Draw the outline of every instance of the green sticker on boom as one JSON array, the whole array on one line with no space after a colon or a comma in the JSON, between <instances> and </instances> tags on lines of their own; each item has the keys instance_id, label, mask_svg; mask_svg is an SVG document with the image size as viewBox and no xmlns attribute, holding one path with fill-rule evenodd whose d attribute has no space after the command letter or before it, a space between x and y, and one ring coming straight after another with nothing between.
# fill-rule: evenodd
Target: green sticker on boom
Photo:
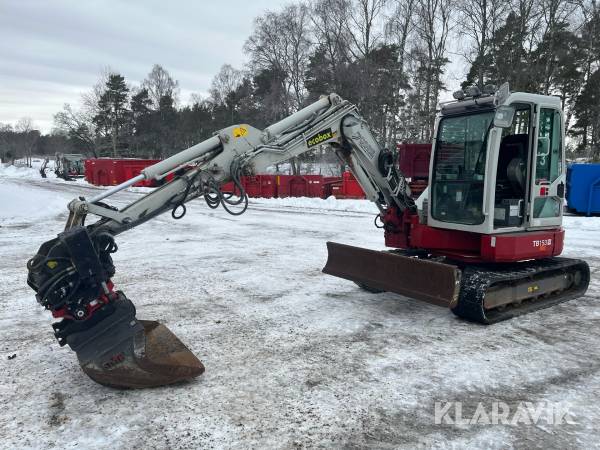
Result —
<instances>
[{"instance_id":1,"label":"green sticker on boom","mask_svg":"<svg viewBox=\"0 0 600 450\"><path fill-rule=\"evenodd\" d=\"M330 127L326 129L321 131L312 136L306 140L307 147L309 148L324 142L335 137L335 131L334 133Z\"/></svg>"}]
</instances>

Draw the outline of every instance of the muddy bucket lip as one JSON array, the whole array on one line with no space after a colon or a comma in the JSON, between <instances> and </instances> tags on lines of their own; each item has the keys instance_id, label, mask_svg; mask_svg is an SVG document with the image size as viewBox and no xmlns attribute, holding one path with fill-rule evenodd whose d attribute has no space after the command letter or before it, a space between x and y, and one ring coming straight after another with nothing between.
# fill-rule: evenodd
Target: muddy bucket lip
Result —
<instances>
[{"instance_id":1,"label":"muddy bucket lip","mask_svg":"<svg viewBox=\"0 0 600 450\"><path fill-rule=\"evenodd\" d=\"M187 373L178 375L177 377L165 377L154 374L152 379L146 379L134 374L125 371L121 372L109 373L103 371L95 370L94 368L82 366L83 372L91 379L95 382L104 386L112 388L125 390L132 389L139 389L158 388L163 386L178 385L183 385L189 383L195 378L203 374L206 368L200 362L199 365Z\"/></svg>"},{"instance_id":2,"label":"muddy bucket lip","mask_svg":"<svg viewBox=\"0 0 600 450\"><path fill-rule=\"evenodd\" d=\"M124 341L116 347L95 360L81 365L82 370L93 380L100 384L114 388L129 389L149 388L182 383L190 381L203 373L205 368L201 361L163 324L157 321L139 320L143 328L136 333L129 341ZM157 336L152 335L159 332Z\"/></svg>"},{"instance_id":3,"label":"muddy bucket lip","mask_svg":"<svg viewBox=\"0 0 600 450\"><path fill-rule=\"evenodd\" d=\"M118 297L112 302L113 312L88 328L70 334L67 338L67 343L76 353L82 370L93 380L104 385L119 388L141 388L163 386L188 381L202 374L205 370L204 365L194 354L166 325L154 320L139 320L135 317L136 313L133 303L119 290Z\"/></svg>"}]
</instances>

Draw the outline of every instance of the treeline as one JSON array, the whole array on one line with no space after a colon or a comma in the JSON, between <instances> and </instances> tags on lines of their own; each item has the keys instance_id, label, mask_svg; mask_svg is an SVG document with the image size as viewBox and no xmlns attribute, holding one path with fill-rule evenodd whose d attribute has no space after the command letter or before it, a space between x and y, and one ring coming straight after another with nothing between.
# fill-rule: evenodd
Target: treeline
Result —
<instances>
[{"instance_id":1,"label":"treeline","mask_svg":"<svg viewBox=\"0 0 600 450\"><path fill-rule=\"evenodd\" d=\"M245 122L261 128L286 116L326 93L335 92L356 104L384 145L390 147L399 142L429 142L432 137L436 107L447 87L444 82L450 75L449 70L462 64L467 74L462 86L510 83L512 89L560 96L565 113L571 156L589 156L600 159L600 7L591 0L315 0L308 2L296 2L257 17L244 49L249 58L247 67L237 69L226 63L214 77L208 96L194 95L187 104L180 103L178 82L160 65L155 65L140 86L131 86L119 71L107 70L91 91L83 95L82 105L77 108L67 105L55 117L55 126L47 150L55 145L100 156L164 157L209 137L217 130L234 123ZM0 132L0 144L7 133L18 134L22 131L3 128ZM39 136L35 145L41 145L43 136Z\"/></svg>"}]
</instances>

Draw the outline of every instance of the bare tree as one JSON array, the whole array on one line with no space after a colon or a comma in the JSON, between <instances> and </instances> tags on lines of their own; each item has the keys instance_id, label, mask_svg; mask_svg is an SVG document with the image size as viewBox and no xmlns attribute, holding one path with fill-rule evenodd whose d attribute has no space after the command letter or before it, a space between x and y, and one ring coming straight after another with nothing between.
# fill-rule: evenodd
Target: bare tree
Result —
<instances>
[{"instance_id":1,"label":"bare tree","mask_svg":"<svg viewBox=\"0 0 600 450\"><path fill-rule=\"evenodd\" d=\"M34 125L33 120L29 117L21 117L15 125L15 132L22 134L22 140L26 159L26 163L28 167L32 167L32 155L33 149L40 135L39 131L34 129Z\"/></svg>"},{"instance_id":2,"label":"bare tree","mask_svg":"<svg viewBox=\"0 0 600 450\"><path fill-rule=\"evenodd\" d=\"M483 61L485 57L491 53L492 38L505 17L509 7L509 3L502 0L462 0L457 4L459 14L457 15L460 32L458 35L459 42L464 34L468 38L464 44L466 47L464 54L465 59L471 65L478 61L477 70L477 84L481 89L484 84L484 66Z\"/></svg>"},{"instance_id":3,"label":"bare tree","mask_svg":"<svg viewBox=\"0 0 600 450\"><path fill-rule=\"evenodd\" d=\"M54 115L54 123L56 128L60 131L64 133L78 145L81 145L93 153L94 157L97 157L96 148L96 144L93 131L90 126L90 122L88 122L86 114L81 111L74 111L69 104L64 104L63 110Z\"/></svg>"},{"instance_id":4,"label":"bare tree","mask_svg":"<svg viewBox=\"0 0 600 450\"><path fill-rule=\"evenodd\" d=\"M447 42L452 24L451 17L453 10L453 0L416 0L416 10L414 27L425 54L424 67L420 68L425 74L423 90L423 114L427 119L428 125L423 131L422 140L430 141L433 134L435 112L440 93L443 87L442 81L443 69L447 62Z\"/></svg>"},{"instance_id":5,"label":"bare tree","mask_svg":"<svg viewBox=\"0 0 600 450\"><path fill-rule=\"evenodd\" d=\"M350 47L351 43L349 18L352 14L352 5L351 0L318 0L311 4L312 12L311 16L312 34L314 35L316 52L321 52L324 57L314 63L319 67L313 67L313 73L309 75L322 85L318 94L325 94L327 89L339 93L343 92L344 69L351 59Z\"/></svg>"},{"instance_id":6,"label":"bare tree","mask_svg":"<svg viewBox=\"0 0 600 450\"><path fill-rule=\"evenodd\" d=\"M243 75L242 71L236 69L228 64L224 64L217 75L213 79L211 85L210 94L212 102L216 104L224 104L228 95L236 90L241 84L243 79Z\"/></svg>"},{"instance_id":7,"label":"bare tree","mask_svg":"<svg viewBox=\"0 0 600 450\"><path fill-rule=\"evenodd\" d=\"M561 26L565 25L569 19L579 7L573 0L540 0L540 12L542 19L543 30L541 34L541 40L546 44L545 55L554 55L560 51L565 42L560 42L558 38ZM547 57L540 63L543 67L542 80L542 92L546 95L550 94L555 73L559 70L557 58Z\"/></svg>"},{"instance_id":8,"label":"bare tree","mask_svg":"<svg viewBox=\"0 0 600 450\"><path fill-rule=\"evenodd\" d=\"M148 89L149 96L152 101L154 109L159 109L160 102L161 98L168 96L172 98L174 104L177 104L179 95L179 82L173 79L169 73L160 64L155 64L150 72L142 83L142 88Z\"/></svg>"},{"instance_id":9,"label":"bare tree","mask_svg":"<svg viewBox=\"0 0 600 450\"><path fill-rule=\"evenodd\" d=\"M86 126L92 131L94 130L93 119L100 111L99 105L100 99L105 89L110 76L114 72L109 66L105 66L101 70L97 80L90 91L86 92L81 95L81 101L82 105L80 110L76 113L78 116L78 121L85 122Z\"/></svg>"},{"instance_id":10,"label":"bare tree","mask_svg":"<svg viewBox=\"0 0 600 450\"><path fill-rule=\"evenodd\" d=\"M519 21L519 33L518 38L526 45L525 47L528 52L531 52L539 41L538 36L540 29L542 17L540 6L540 0L514 0L510 3L511 11L516 14Z\"/></svg>"},{"instance_id":11,"label":"bare tree","mask_svg":"<svg viewBox=\"0 0 600 450\"><path fill-rule=\"evenodd\" d=\"M267 11L264 16L255 19L254 30L246 42L244 47L250 54L251 58L250 67L255 70L272 70L281 75L284 90L290 98L292 104L284 104L284 110L288 113L300 107L303 103L305 92L305 71L308 64L311 47L311 43L309 39L309 9L304 3L286 5L281 12ZM286 99L281 100L286 103Z\"/></svg>"},{"instance_id":12,"label":"bare tree","mask_svg":"<svg viewBox=\"0 0 600 450\"><path fill-rule=\"evenodd\" d=\"M400 73L399 80L402 81L398 87L398 91L389 93L390 96L395 96L399 99L394 103L395 108L389 111L387 119L388 123L387 125L388 135L385 141L390 148L402 138L402 130L406 128L409 121L406 112L410 118L410 111L406 110L406 99L409 94L410 85L408 83L408 75L406 67L410 52L410 41L414 36L415 6L416 0L394 0L391 5L391 14L387 17L387 21L385 25L385 34L387 42L397 45L399 58L398 63L398 69Z\"/></svg>"},{"instance_id":13,"label":"bare tree","mask_svg":"<svg viewBox=\"0 0 600 450\"><path fill-rule=\"evenodd\" d=\"M393 6L393 11L386 24L385 30L388 41L392 42L398 46L400 58L399 63L400 69L404 71L404 64L408 50L407 45L407 41L414 28L413 25L414 20L415 0L395 0Z\"/></svg>"},{"instance_id":14,"label":"bare tree","mask_svg":"<svg viewBox=\"0 0 600 450\"><path fill-rule=\"evenodd\" d=\"M350 34L352 45L351 50L355 58L365 57L381 42L383 35L379 22L383 17L384 9L388 0L355 0L353 7L353 14L350 15Z\"/></svg>"},{"instance_id":15,"label":"bare tree","mask_svg":"<svg viewBox=\"0 0 600 450\"><path fill-rule=\"evenodd\" d=\"M284 11L284 17L288 26L284 30L287 67L291 85L295 99L295 107L300 108L303 102L305 93L304 88L305 73L311 49L311 43L308 37L309 9L305 4L301 4L294 8L287 7Z\"/></svg>"},{"instance_id":16,"label":"bare tree","mask_svg":"<svg viewBox=\"0 0 600 450\"><path fill-rule=\"evenodd\" d=\"M352 11L352 5L350 0L320 0L310 4L313 12L310 16L313 31L316 41L316 45L325 51L327 58L331 65L330 69L335 77L337 69L336 64L347 62L350 56L349 47L351 38L349 31L349 25L348 21Z\"/></svg>"}]
</instances>

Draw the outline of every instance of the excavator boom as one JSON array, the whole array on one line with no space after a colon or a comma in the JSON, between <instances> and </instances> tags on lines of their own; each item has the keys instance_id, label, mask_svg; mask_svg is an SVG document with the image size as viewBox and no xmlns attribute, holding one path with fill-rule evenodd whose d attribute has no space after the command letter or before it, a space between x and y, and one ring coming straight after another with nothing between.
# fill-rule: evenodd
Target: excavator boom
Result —
<instances>
[{"instance_id":1,"label":"excavator boom","mask_svg":"<svg viewBox=\"0 0 600 450\"><path fill-rule=\"evenodd\" d=\"M185 216L187 202L202 196L210 208L222 207L231 214L240 215L247 208L248 200L240 181L242 174L257 173L276 163L288 160L323 144L333 147L337 154L351 169L370 199L383 211L392 205L398 209L415 208L406 182L394 165L392 154L380 148L355 106L332 93L262 131L245 124L230 126L208 139L143 170L141 174L90 199L80 197L69 203L69 216L64 232L42 245L37 254L28 263L28 284L35 291L38 302L60 320L52 325L59 345L68 345L75 351L84 372L99 383L115 387L130 388L148 387L180 382L200 375L204 370L203 365L183 343L163 325L156 322L139 320L132 302L113 286L111 279L115 272L111 256L116 251L115 236L170 210L174 220ZM161 180L173 173L178 174L173 180L120 210L105 203L112 195L144 179ZM242 195L234 197L221 191L221 184L232 180ZM100 217L96 222L84 225L89 215Z\"/></svg>"}]
</instances>

